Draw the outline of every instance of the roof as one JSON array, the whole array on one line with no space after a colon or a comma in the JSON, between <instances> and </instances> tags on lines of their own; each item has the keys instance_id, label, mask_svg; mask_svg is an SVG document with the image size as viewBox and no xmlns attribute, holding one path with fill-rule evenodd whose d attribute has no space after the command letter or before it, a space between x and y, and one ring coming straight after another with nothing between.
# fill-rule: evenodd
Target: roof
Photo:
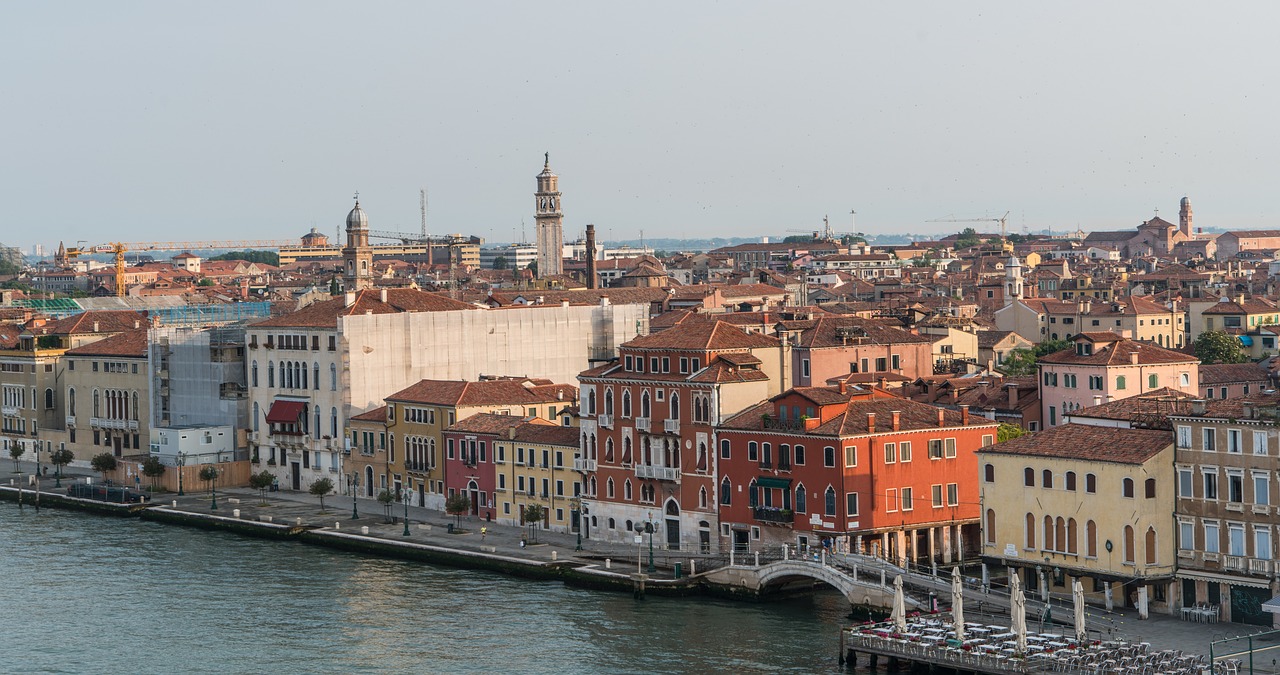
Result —
<instances>
[{"instance_id":1,"label":"roof","mask_svg":"<svg viewBox=\"0 0 1280 675\"><path fill-rule=\"evenodd\" d=\"M33 332L46 335L60 335L83 334L98 332L111 333L148 327L149 323L145 315L134 311L87 311L50 322Z\"/></svg>"},{"instance_id":2,"label":"roof","mask_svg":"<svg viewBox=\"0 0 1280 675\"><path fill-rule=\"evenodd\" d=\"M1189 401L1198 397L1176 389L1165 387L1138 395L1115 400L1088 407L1071 412L1068 416L1075 417L1117 420L1133 422L1162 423L1168 415L1184 412L1188 409Z\"/></svg>"},{"instance_id":3,"label":"roof","mask_svg":"<svg viewBox=\"0 0 1280 675\"><path fill-rule=\"evenodd\" d=\"M1013 335L1018 335L1013 331L1005 331L986 330L977 332L978 346L981 349L989 349L994 347L1006 339Z\"/></svg>"},{"instance_id":4,"label":"roof","mask_svg":"<svg viewBox=\"0 0 1280 675\"><path fill-rule=\"evenodd\" d=\"M900 398L880 390L852 389L846 394L840 394L837 388L808 387L795 388L749 408L725 421L720 427L727 430L765 431L764 416L775 414L775 402L797 393L821 406L844 404L844 410L824 423L803 433L822 436L851 436L869 433L868 412L876 416L877 433L891 430L893 412L899 414L899 431L915 431L939 428L939 414L943 418L945 427L960 427L962 416L960 412ZM976 415L969 415L969 426L994 426L998 423Z\"/></svg>"},{"instance_id":5,"label":"roof","mask_svg":"<svg viewBox=\"0 0 1280 675\"><path fill-rule=\"evenodd\" d=\"M563 401L571 403L577 400L577 388L571 385L543 383L525 378L485 380L476 382L457 380L423 380L386 398L401 402L458 407L497 405L522 405Z\"/></svg>"},{"instance_id":6,"label":"roof","mask_svg":"<svg viewBox=\"0 0 1280 675\"><path fill-rule=\"evenodd\" d=\"M386 422L386 406L380 406L367 412L352 416L349 420L353 421Z\"/></svg>"},{"instance_id":7,"label":"roof","mask_svg":"<svg viewBox=\"0 0 1280 675\"><path fill-rule=\"evenodd\" d=\"M356 292L354 302L348 305L344 296L314 303L294 312L255 323L250 328L275 327L309 327L322 328L337 327L338 317L371 314L391 314L411 312L466 310L479 310L475 305L454 300L444 295L411 289L387 289L387 302L381 302L381 290L365 290Z\"/></svg>"},{"instance_id":8,"label":"roof","mask_svg":"<svg viewBox=\"0 0 1280 675\"><path fill-rule=\"evenodd\" d=\"M1084 355L1078 354L1074 345L1066 349L1041 357L1039 362L1049 364L1111 366L1131 365L1131 355L1137 355L1138 364L1147 364L1199 363L1198 359L1190 355L1162 348L1146 342L1133 341L1113 333L1083 333L1075 337L1101 344L1092 354Z\"/></svg>"},{"instance_id":9,"label":"roof","mask_svg":"<svg viewBox=\"0 0 1280 675\"><path fill-rule=\"evenodd\" d=\"M1173 436L1166 430L1131 429L1077 424L1065 424L1043 431L1027 435L980 449L979 454L1017 455L1126 464L1143 464L1174 444Z\"/></svg>"},{"instance_id":10,"label":"roof","mask_svg":"<svg viewBox=\"0 0 1280 675\"><path fill-rule=\"evenodd\" d=\"M449 432L453 432L501 436L519 442L573 447L577 448L579 444L579 428L562 426L538 417L523 417L493 413L478 413L456 423L445 430Z\"/></svg>"},{"instance_id":11,"label":"roof","mask_svg":"<svg viewBox=\"0 0 1280 675\"><path fill-rule=\"evenodd\" d=\"M737 327L722 321L708 322L687 322L678 324L660 332L634 338L621 346L626 348L641 349L698 350L703 351L776 347L780 344L779 339L759 334L746 332Z\"/></svg>"},{"instance_id":12,"label":"roof","mask_svg":"<svg viewBox=\"0 0 1280 675\"><path fill-rule=\"evenodd\" d=\"M808 348L840 347L849 344L909 344L932 343L933 338L912 333L906 330L890 326L880 321L852 317L820 316L812 320L785 321L778 323L779 331L801 331L793 346Z\"/></svg>"},{"instance_id":13,"label":"roof","mask_svg":"<svg viewBox=\"0 0 1280 675\"><path fill-rule=\"evenodd\" d=\"M1199 369L1199 385L1213 385L1246 382L1265 382L1269 374L1263 367L1256 363L1225 364L1202 364Z\"/></svg>"},{"instance_id":14,"label":"roof","mask_svg":"<svg viewBox=\"0 0 1280 675\"><path fill-rule=\"evenodd\" d=\"M148 335L146 330L129 330L77 347L66 352L66 356L104 356L146 358L148 350Z\"/></svg>"}]
</instances>

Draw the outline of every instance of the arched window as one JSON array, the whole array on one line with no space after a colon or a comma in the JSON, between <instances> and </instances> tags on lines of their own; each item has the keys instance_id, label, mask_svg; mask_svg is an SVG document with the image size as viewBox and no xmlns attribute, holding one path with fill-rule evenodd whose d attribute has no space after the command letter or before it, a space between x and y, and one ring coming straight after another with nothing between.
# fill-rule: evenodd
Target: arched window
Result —
<instances>
[{"instance_id":1,"label":"arched window","mask_svg":"<svg viewBox=\"0 0 1280 675\"><path fill-rule=\"evenodd\" d=\"M255 401L253 404L252 413L252 430L255 432L259 431L260 408L259 403Z\"/></svg>"},{"instance_id":2,"label":"arched window","mask_svg":"<svg viewBox=\"0 0 1280 675\"><path fill-rule=\"evenodd\" d=\"M1056 517L1055 524L1054 551L1065 552L1068 548L1066 541L1067 539L1067 532L1066 521L1061 517Z\"/></svg>"},{"instance_id":3,"label":"arched window","mask_svg":"<svg viewBox=\"0 0 1280 675\"><path fill-rule=\"evenodd\" d=\"M314 406L313 411L313 420L312 433L315 438L319 439L321 435L321 411L319 406Z\"/></svg>"},{"instance_id":4,"label":"arched window","mask_svg":"<svg viewBox=\"0 0 1280 675\"><path fill-rule=\"evenodd\" d=\"M633 463L632 450L632 441L630 436L623 437L623 443L622 464L629 465Z\"/></svg>"},{"instance_id":5,"label":"arched window","mask_svg":"<svg viewBox=\"0 0 1280 675\"><path fill-rule=\"evenodd\" d=\"M720 487L720 505L731 505L732 486L728 477L725 477L722 481Z\"/></svg>"},{"instance_id":6,"label":"arched window","mask_svg":"<svg viewBox=\"0 0 1280 675\"><path fill-rule=\"evenodd\" d=\"M628 501L632 500L633 494L633 488L630 479L626 479L624 483L624 499Z\"/></svg>"},{"instance_id":7,"label":"arched window","mask_svg":"<svg viewBox=\"0 0 1280 675\"><path fill-rule=\"evenodd\" d=\"M674 391L671 395L669 402L669 417L675 420L679 420L681 416L680 413L680 405L679 394Z\"/></svg>"},{"instance_id":8,"label":"arched window","mask_svg":"<svg viewBox=\"0 0 1280 675\"><path fill-rule=\"evenodd\" d=\"M984 464L984 478L985 482L992 483L994 482L995 472L994 466L990 463Z\"/></svg>"},{"instance_id":9,"label":"arched window","mask_svg":"<svg viewBox=\"0 0 1280 675\"><path fill-rule=\"evenodd\" d=\"M629 390L624 390L622 396L622 415L625 419L631 417L632 410L631 407L631 398Z\"/></svg>"},{"instance_id":10,"label":"arched window","mask_svg":"<svg viewBox=\"0 0 1280 675\"><path fill-rule=\"evenodd\" d=\"M269 361L268 366L268 388L275 388L275 367L273 361Z\"/></svg>"},{"instance_id":11,"label":"arched window","mask_svg":"<svg viewBox=\"0 0 1280 675\"><path fill-rule=\"evenodd\" d=\"M1050 469L1045 469L1042 473L1042 487L1049 489L1053 489L1053 473Z\"/></svg>"},{"instance_id":12,"label":"arched window","mask_svg":"<svg viewBox=\"0 0 1280 675\"><path fill-rule=\"evenodd\" d=\"M604 414L611 416L614 414L614 398L612 389L610 388L605 390L605 409Z\"/></svg>"},{"instance_id":13,"label":"arched window","mask_svg":"<svg viewBox=\"0 0 1280 675\"><path fill-rule=\"evenodd\" d=\"M337 367L335 363L331 363L329 366L330 370L331 391L337 391L338 387L338 380Z\"/></svg>"},{"instance_id":14,"label":"arched window","mask_svg":"<svg viewBox=\"0 0 1280 675\"><path fill-rule=\"evenodd\" d=\"M641 395L641 409L640 416L647 418L651 416L651 411L650 398L648 390L644 390Z\"/></svg>"},{"instance_id":15,"label":"arched window","mask_svg":"<svg viewBox=\"0 0 1280 675\"><path fill-rule=\"evenodd\" d=\"M1086 521L1086 556L1096 558L1097 556L1097 528L1096 523L1092 520Z\"/></svg>"},{"instance_id":16,"label":"arched window","mask_svg":"<svg viewBox=\"0 0 1280 675\"><path fill-rule=\"evenodd\" d=\"M1025 548L1030 549L1034 549L1037 543L1036 530L1036 521L1033 514L1027 513L1025 517Z\"/></svg>"},{"instance_id":17,"label":"arched window","mask_svg":"<svg viewBox=\"0 0 1280 675\"><path fill-rule=\"evenodd\" d=\"M588 415L596 415L596 394L594 388L588 391L587 401L588 405Z\"/></svg>"},{"instance_id":18,"label":"arched window","mask_svg":"<svg viewBox=\"0 0 1280 675\"><path fill-rule=\"evenodd\" d=\"M1024 469L1024 486L1029 487L1034 487L1035 482L1034 477L1034 471L1032 468L1028 467Z\"/></svg>"},{"instance_id":19,"label":"arched window","mask_svg":"<svg viewBox=\"0 0 1280 675\"><path fill-rule=\"evenodd\" d=\"M698 450L696 460L696 470L702 472L707 471L708 465L708 456L706 443L699 441Z\"/></svg>"},{"instance_id":20,"label":"arched window","mask_svg":"<svg viewBox=\"0 0 1280 675\"><path fill-rule=\"evenodd\" d=\"M1053 551L1055 548L1053 518L1047 515L1043 519L1043 525L1044 529L1043 534L1044 539L1043 546L1043 550Z\"/></svg>"},{"instance_id":21,"label":"arched window","mask_svg":"<svg viewBox=\"0 0 1280 675\"><path fill-rule=\"evenodd\" d=\"M833 487L829 486L828 487L825 492L825 514L828 516L836 516L836 493Z\"/></svg>"},{"instance_id":22,"label":"arched window","mask_svg":"<svg viewBox=\"0 0 1280 675\"><path fill-rule=\"evenodd\" d=\"M597 480L593 475L590 480L590 494L593 496L597 495Z\"/></svg>"},{"instance_id":23,"label":"arched window","mask_svg":"<svg viewBox=\"0 0 1280 675\"><path fill-rule=\"evenodd\" d=\"M44 406L46 410L53 409L54 407L54 393L52 388L46 388L44 398L45 399Z\"/></svg>"},{"instance_id":24,"label":"arched window","mask_svg":"<svg viewBox=\"0 0 1280 675\"><path fill-rule=\"evenodd\" d=\"M593 433L590 437L589 450L589 459L594 460L598 460L597 436Z\"/></svg>"},{"instance_id":25,"label":"arched window","mask_svg":"<svg viewBox=\"0 0 1280 675\"><path fill-rule=\"evenodd\" d=\"M1121 375L1116 377L1116 390L1124 390L1126 387L1126 376Z\"/></svg>"},{"instance_id":26,"label":"arched window","mask_svg":"<svg viewBox=\"0 0 1280 675\"><path fill-rule=\"evenodd\" d=\"M994 509L988 509L986 513L985 524L985 541L989 544L994 544L996 540L996 515Z\"/></svg>"},{"instance_id":27,"label":"arched window","mask_svg":"<svg viewBox=\"0 0 1280 675\"><path fill-rule=\"evenodd\" d=\"M1134 482L1132 478L1127 477L1122 480L1122 493L1123 497L1130 498L1134 498Z\"/></svg>"},{"instance_id":28,"label":"arched window","mask_svg":"<svg viewBox=\"0 0 1280 675\"><path fill-rule=\"evenodd\" d=\"M1097 492L1097 478L1095 474L1087 473L1085 479L1085 489L1086 493L1093 494Z\"/></svg>"},{"instance_id":29,"label":"arched window","mask_svg":"<svg viewBox=\"0 0 1280 675\"><path fill-rule=\"evenodd\" d=\"M806 490L802 482L801 484L796 487L794 500L795 510L798 513L805 513L807 510L807 499Z\"/></svg>"},{"instance_id":30,"label":"arched window","mask_svg":"<svg viewBox=\"0 0 1280 675\"><path fill-rule=\"evenodd\" d=\"M1158 375L1153 373L1148 376L1148 389L1154 389L1158 388Z\"/></svg>"},{"instance_id":31,"label":"arched window","mask_svg":"<svg viewBox=\"0 0 1280 675\"><path fill-rule=\"evenodd\" d=\"M1156 480L1153 478L1147 478L1144 483L1145 498L1150 499L1156 498Z\"/></svg>"},{"instance_id":32,"label":"arched window","mask_svg":"<svg viewBox=\"0 0 1280 675\"><path fill-rule=\"evenodd\" d=\"M135 420L139 420L139 396L136 391L132 393L132 402L131 415L130 419Z\"/></svg>"},{"instance_id":33,"label":"arched window","mask_svg":"<svg viewBox=\"0 0 1280 675\"><path fill-rule=\"evenodd\" d=\"M1078 554L1078 536L1077 523L1073 517L1067 520L1066 543L1066 552L1072 554Z\"/></svg>"},{"instance_id":34,"label":"arched window","mask_svg":"<svg viewBox=\"0 0 1280 675\"><path fill-rule=\"evenodd\" d=\"M707 492L705 486L700 488L699 495L699 508L703 509L707 508Z\"/></svg>"},{"instance_id":35,"label":"arched window","mask_svg":"<svg viewBox=\"0 0 1280 675\"><path fill-rule=\"evenodd\" d=\"M615 494L614 480L611 476L607 481L606 486L606 496L609 498L614 498Z\"/></svg>"},{"instance_id":36,"label":"arched window","mask_svg":"<svg viewBox=\"0 0 1280 675\"><path fill-rule=\"evenodd\" d=\"M338 421L338 415L336 407L331 407L330 418L330 426L331 430L330 435L333 438L338 438L339 434L338 433L339 428Z\"/></svg>"},{"instance_id":37,"label":"arched window","mask_svg":"<svg viewBox=\"0 0 1280 675\"><path fill-rule=\"evenodd\" d=\"M298 371L300 382L300 388L308 390L309 386L307 370L304 363L300 363L298 366Z\"/></svg>"},{"instance_id":38,"label":"arched window","mask_svg":"<svg viewBox=\"0 0 1280 675\"><path fill-rule=\"evenodd\" d=\"M74 388L68 388L68 414L74 417L76 414L76 392Z\"/></svg>"},{"instance_id":39,"label":"arched window","mask_svg":"<svg viewBox=\"0 0 1280 675\"><path fill-rule=\"evenodd\" d=\"M1149 527L1145 536L1146 560L1146 565L1155 565L1157 562L1157 537L1156 532L1153 527Z\"/></svg>"},{"instance_id":40,"label":"arched window","mask_svg":"<svg viewBox=\"0 0 1280 675\"><path fill-rule=\"evenodd\" d=\"M1124 561L1130 563L1135 563L1135 534L1132 526L1126 525L1124 529L1124 540L1123 545Z\"/></svg>"},{"instance_id":41,"label":"arched window","mask_svg":"<svg viewBox=\"0 0 1280 675\"><path fill-rule=\"evenodd\" d=\"M607 463L614 463L614 443L612 437L607 437L605 443L605 452L604 461Z\"/></svg>"},{"instance_id":42,"label":"arched window","mask_svg":"<svg viewBox=\"0 0 1280 675\"><path fill-rule=\"evenodd\" d=\"M259 385L258 368L258 364L256 360L254 360L251 365L251 386L258 387Z\"/></svg>"},{"instance_id":43,"label":"arched window","mask_svg":"<svg viewBox=\"0 0 1280 675\"><path fill-rule=\"evenodd\" d=\"M315 390L319 390L321 381L320 376L320 367L318 362L313 362L313 386Z\"/></svg>"}]
</instances>

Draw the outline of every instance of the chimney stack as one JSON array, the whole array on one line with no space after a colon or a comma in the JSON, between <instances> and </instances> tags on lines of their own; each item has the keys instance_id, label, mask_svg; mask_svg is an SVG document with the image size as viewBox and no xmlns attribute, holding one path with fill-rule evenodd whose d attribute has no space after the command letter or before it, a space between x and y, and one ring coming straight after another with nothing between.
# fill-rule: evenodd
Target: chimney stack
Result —
<instances>
[{"instance_id":1,"label":"chimney stack","mask_svg":"<svg viewBox=\"0 0 1280 675\"><path fill-rule=\"evenodd\" d=\"M1137 365L1139 360L1139 356L1136 350L1130 353L1130 364Z\"/></svg>"},{"instance_id":2,"label":"chimney stack","mask_svg":"<svg viewBox=\"0 0 1280 675\"><path fill-rule=\"evenodd\" d=\"M1015 383L1006 384L1008 391L1008 404L1011 409L1016 407L1018 400L1018 385Z\"/></svg>"},{"instance_id":3,"label":"chimney stack","mask_svg":"<svg viewBox=\"0 0 1280 675\"><path fill-rule=\"evenodd\" d=\"M966 403L959 406L961 415L961 424L966 426L969 422L969 407Z\"/></svg>"},{"instance_id":4,"label":"chimney stack","mask_svg":"<svg viewBox=\"0 0 1280 675\"><path fill-rule=\"evenodd\" d=\"M593 224L586 224L586 283L588 289L594 289L598 288L596 261L595 229Z\"/></svg>"},{"instance_id":5,"label":"chimney stack","mask_svg":"<svg viewBox=\"0 0 1280 675\"><path fill-rule=\"evenodd\" d=\"M876 433L876 414L873 412L868 412L867 415L867 423L868 433L872 434Z\"/></svg>"},{"instance_id":6,"label":"chimney stack","mask_svg":"<svg viewBox=\"0 0 1280 675\"><path fill-rule=\"evenodd\" d=\"M380 290L380 300L383 304L388 302L388 289L384 288Z\"/></svg>"},{"instance_id":7,"label":"chimney stack","mask_svg":"<svg viewBox=\"0 0 1280 675\"><path fill-rule=\"evenodd\" d=\"M347 291L344 296L344 306L349 307L355 304L356 298L356 292Z\"/></svg>"},{"instance_id":8,"label":"chimney stack","mask_svg":"<svg viewBox=\"0 0 1280 675\"><path fill-rule=\"evenodd\" d=\"M847 395L847 382L842 379L838 381L838 390L841 395Z\"/></svg>"},{"instance_id":9,"label":"chimney stack","mask_svg":"<svg viewBox=\"0 0 1280 675\"><path fill-rule=\"evenodd\" d=\"M896 432L900 430L900 411L891 411L891 426L892 430Z\"/></svg>"},{"instance_id":10,"label":"chimney stack","mask_svg":"<svg viewBox=\"0 0 1280 675\"><path fill-rule=\"evenodd\" d=\"M945 410L941 408L937 409L937 426L940 428L945 426Z\"/></svg>"},{"instance_id":11,"label":"chimney stack","mask_svg":"<svg viewBox=\"0 0 1280 675\"><path fill-rule=\"evenodd\" d=\"M94 321L92 325L93 332L99 332L99 323L98 321Z\"/></svg>"}]
</instances>

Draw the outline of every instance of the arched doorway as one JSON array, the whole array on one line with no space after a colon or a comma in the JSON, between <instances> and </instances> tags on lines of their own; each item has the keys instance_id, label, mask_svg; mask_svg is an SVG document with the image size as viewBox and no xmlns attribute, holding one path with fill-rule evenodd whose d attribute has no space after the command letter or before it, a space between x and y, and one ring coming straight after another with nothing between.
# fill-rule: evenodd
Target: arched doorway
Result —
<instances>
[{"instance_id":1,"label":"arched doorway","mask_svg":"<svg viewBox=\"0 0 1280 675\"><path fill-rule=\"evenodd\" d=\"M365 472L365 481L366 496L370 498L374 496L374 474L372 466L368 465L367 464Z\"/></svg>"},{"instance_id":2,"label":"arched doorway","mask_svg":"<svg viewBox=\"0 0 1280 675\"><path fill-rule=\"evenodd\" d=\"M681 541L680 524L680 510L677 502L673 499L669 499L666 504L665 509L665 522L667 541L668 550L679 550Z\"/></svg>"},{"instance_id":3,"label":"arched doorway","mask_svg":"<svg viewBox=\"0 0 1280 675\"><path fill-rule=\"evenodd\" d=\"M478 486L475 480L470 480L468 483L467 490L469 494L471 515L478 515L479 509L479 505L478 503L480 494L478 490Z\"/></svg>"}]
</instances>

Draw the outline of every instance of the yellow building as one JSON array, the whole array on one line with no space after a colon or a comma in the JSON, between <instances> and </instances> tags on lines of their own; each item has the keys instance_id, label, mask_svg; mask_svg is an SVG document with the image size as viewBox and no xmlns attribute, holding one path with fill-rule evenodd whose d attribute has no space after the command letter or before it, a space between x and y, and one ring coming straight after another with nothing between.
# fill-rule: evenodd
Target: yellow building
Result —
<instances>
[{"instance_id":1,"label":"yellow building","mask_svg":"<svg viewBox=\"0 0 1280 675\"><path fill-rule=\"evenodd\" d=\"M354 416L348 421L347 429L349 437L346 442L351 448L344 462L345 475L340 478L340 489L349 494L353 493L361 497L374 498L383 490L390 488L391 466L394 454L388 444L387 429L387 407L383 406L362 414Z\"/></svg>"},{"instance_id":2,"label":"yellow building","mask_svg":"<svg viewBox=\"0 0 1280 675\"><path fill-rule=\"evenodd\" d=\"M983 448L978 453L983 519L983 558L986 563L1008 567L1021 577L1028 594L1048 592L1070 597L1072 578L1081 578L1089 602L1171 613L1174 606L1175 537L1173 529L1174 481L1173 466L1174 438L1170 431L1069 424Z\"/></svg>"}]
</instances>

